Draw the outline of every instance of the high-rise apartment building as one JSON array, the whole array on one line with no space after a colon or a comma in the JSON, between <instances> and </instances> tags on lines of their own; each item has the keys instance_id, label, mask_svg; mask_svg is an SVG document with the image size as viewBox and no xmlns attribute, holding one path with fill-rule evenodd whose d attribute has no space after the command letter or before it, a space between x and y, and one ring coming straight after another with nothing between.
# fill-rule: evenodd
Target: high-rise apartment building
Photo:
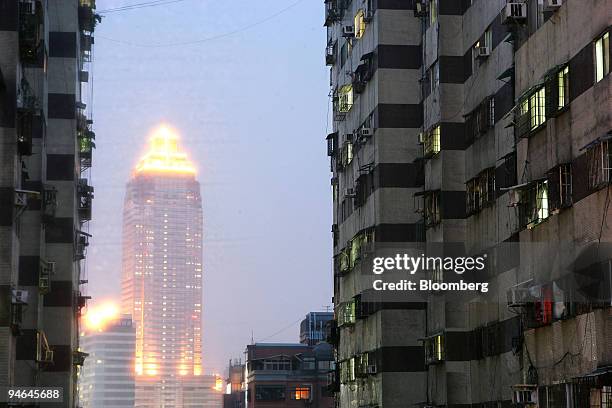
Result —
<instances>
[{"instance_id":1,"label":"high-rise apartment building","mask_svg":"<svg viewBox=\"0 0 612 408\"><path fill-rule=\"evenodd\" d=\"M93 137L91 115L86 106L91 95L88 79L94 28L99 19L95 12L95 0L5 0L0 3L0 353L0 386L63 387L63 402L49 406L73 407L77 405L76 386L77 370L84 357L78 350L78 316L85 303L83 284L86 279L82 268L88 243L87 223L90 219L93 189L88 180L92 159Z\"/></svg>"},{"instance_id":2,"label":"high-rise apartment building","mask_svg":"<svg viewBox=\"0 0 612 408\"><path fill-rule=\"evenodd\" d=\"M606 407L612 402L610 292L611 271L610 184L612 177L610 86L610 39L612 2L607 0L326 0L327 62L330 67L335 129L327 138L333 173L336 330L331 338L336 342L339 372L335 386L339 406L473 406ZM421 310L415 303L361 302L365 292L358 268L374 250L392 242L413 241L444 246L461 244L469 255L487 255L487 271L477 278L490 284L490 292L457 296L429 292ZM426 278L440 282L448 278L433 269Z\"/></svg>"},{"instance_id":3,"label":"high-rise apartment building","mask_svg":"<svg viewBox=\"0 0 612 408\"><path fill-rule=\"evenodd\" d=\"M327 136L328 154L331 159L334 223L332 227L334 251L334 302L338 335L329 339L336 345L338 374L330 386L336 393L340 407L359 406L407 407L426 401L426 373L424 349L421 340L426 334L426 302L396 302L378 303L376 308L362 308L361 296L368 289L363 285L361 273L356 272L359 254L380 245L406 245L424 241L424 224L414 205L414 194L423 189L424 182L421 150L418 142L423 123L423 107L421 98L422 56L421 38L422 20L413 13L412 2L392 0L364 1L327 0L325 4L325 24L327 32L326 62L331 68L330 94L333 106L333 131ZM359 382L359 387L349 386Z\"/></svg>"},{"instance_id":4,"label":"high-rise apartment building","mask_svg":"<svg viewBox=\"0 0 612 408\"><path fill-rule=\"evenodd\" d=\"M199 184L195 177L195 168L178 146L178 135L166 127L160 127L152 136L149 150L138 163L127 186L124 207L123 250L122 311L132 315L136 333L135 356L136 388L136 407L180 407L180 383L185 382L197 382L202 376L202 207Z\"/></svg>"},{"instance_id":5,"label":"high-rise apartment building","mask_svg":"<svg viewBox=\"0 0 612 408\"><path fill-rule=\"evenodd\" d=\"M104 327L96 328L85 328L81 335L81 349L88 354L79 376L79 401L82 408L133 408L135 403L134 360L135 333L130 316L117 316L117 318L110 321Z\"/></svg>"}]
</instances>

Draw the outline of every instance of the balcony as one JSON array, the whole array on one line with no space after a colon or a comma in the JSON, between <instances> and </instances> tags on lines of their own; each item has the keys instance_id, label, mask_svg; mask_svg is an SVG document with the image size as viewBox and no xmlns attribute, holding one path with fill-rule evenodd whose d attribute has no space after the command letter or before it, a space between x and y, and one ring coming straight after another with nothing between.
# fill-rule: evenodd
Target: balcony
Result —
<instances>
[{"instance_id":1,"label":"balcony","mask_svg":"<svg viewBox=\"0 0 612 408\"><path fill-rule=\"evenodd\" d=\"M89 129L89 124L83 129L78 131L79 156L80 160L81 167L81 171L91 167L92 163L92 152L95 147L94 138L95 140L95 133Z\"/></svg>"},{"instance_id":2,"label":"balcony","mask_svg":"<svg viewBox=\"0 0 612 408\"><path fill-rule=\"evenodd\" d=\"M90 221L91 217L92 201L94 197L94 188L88 184L88 180L83 178L79 180L77 190L78 211L79 217L81 222Z\"/></svg>"},{"instance_id":3,"label":"balcony","mask_svg":"<svg viewBox=\"0 0 612 408\"><path fill-rule=\"evenodd\" d=\"M95 12L96 5L95 4L95 0L80 0L79 9L79 27L81 31L89 32L91 33L94 31L95 27L101 20L101 16Z\"/></svg>"},{"instance_id":4,"label":"balcony","mask_svg":"<svg viewBox=\"0 0 612 408\"><path fill-rule=\"evenodd\" d=\"M37 331L37 350L36 361L40 366L45 366L53 364L54 360L54 352L50 347L48 343L47 337L43 331Z\"/></svg>"},{"instance_id":5,"label":"balcony","mask_svg":"<svg viewBox=\"0 0 612 408\"><path fill-rule=\"evenodd\" d=\"M325 0L325 19L324 26L329 26L336 22L340 20L341 16L341 12L339 2L339 0Z\"/></svg>"},{"instance_id":6,"label":"balcony","mask_svg":"<svg viewBox=\"0 0 612 408\"><path fill-rule=\"evenodd\" d=\"M42 42L41 26L43 22L42 7L41 3L37 1L23 1L19 3L19 46L21 59L24 63L33 64L38 63Z\"/></svg>"},{"instance_id":7,"label":"balcony","mask_svg":"<svg viewBox=\"0 0 612 408\"><path fill-rule=\"evenodd\" d=\"M86 255L86 250L89 244L88 239L92 236L84 231L77 231L75 241L75 248L74 260L77 261L85 259Z\"/></svg>"}]
</instances>

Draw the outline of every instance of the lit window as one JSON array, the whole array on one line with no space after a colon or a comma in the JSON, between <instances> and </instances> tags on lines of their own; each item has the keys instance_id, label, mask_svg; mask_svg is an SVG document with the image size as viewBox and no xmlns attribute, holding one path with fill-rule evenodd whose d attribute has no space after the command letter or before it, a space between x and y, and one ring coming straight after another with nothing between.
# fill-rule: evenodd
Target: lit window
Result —
<instances>
[{"instance_id":1,"label":"lit window","mask_svg":"<svg viewBox=\"0 0 612 408\"><path fill-rule=\"evenodd\" d=\"M363 9L360 9L355 16L354 20L355 38L358 39L362 38L365 32L366 26L365 18L365 14Z\"/></svg>"},{"instance_id":2,"label":"lit window","mask_svg":"<svg viewBox=\"0 0 612 408\"><path fill-rule=\"evenodd\" d=\"M595 45L595 82L601 81L610 71L610 54L609 37L609 33L605 33L603 36L596 40Z\"/></svg>"},{"instance_id":3,"label":"lit window","mask_svg":"<svg viewBox=\"0 0 612 408\"><path fill-rule=\"evenodd\" d=\"M519 107L519 116L517 122L517 127L518 135L521 136L527 135L532 131L536 129L546 122L546 92L545 87L541 87L521 100Z\"/></svg>"},{"instance_id":4,"label":"lit window","mask_svg":"<svg viewBox=\"0 0 612 408\"><path fill-rule=\"evenodd\" d=\"M531 95L529 102L530 106L531 130L535 129L544 123L546 119L545 112L545 89L541 87L538 91Z\"/></svg>"},{"instance_id":5,"label":"lit window","mask_svg":"<svg viewBox=\"0 0 612 408\"><path fill-rule=\"evenodd\" d=\"M355 310L356 312L355 303L354 299L349 302L339 305L337 310L338 322L338 326L350 325L356 323L356 317Z\"/></svg>"},{"instance_id":6,"label":"lit window","mask_svg":"<svg viewBox=\"0 0 612 408\"><path fill-rule=\"evenodd\" d=\"M438 0L429 0L429 17L430 26L432 26L437 23L438 15L438 10L437 6Z\"/></svg>"},{"instance_id":7,"label":"lit window","mask_svg":"<svg viewBox=\"0 0 612 408\"><path fill-rule=\"evenodd\" d=\"M423 135L423 141L424 157L428 158L433 156L439 153L441 149L440 140L440 126L436 126L431 130Z\"/></svg>"},{"instance_id":8,"label":"lit window","mask_svg":"<svg viewBox=\"0 0 612 408\"><path fill-rule=\"evenodd\" d=\"M560 71L557 75L558 97L558 109L561 109L569 104L569 67L566 67Z\"/></svg>"},{"instance_id":9,"label":"lit window","mask_svg":"<svg viewBox=\"0 0 612 408\"><path fill-rule=\"evenodd\" d=\"M444 361L445 357L444 336L440 334L430 338L425 341L427 363L434 363Z\"/></svg>"},{"instance_id":10,"label":"lit window","mask_svg":"<svg viewBox=\"0 0 612 408\"><path fill-rule=\"evenodd\" d=\"M290 399L293 400L310 400L310 386L306 385L300 385L302 386L297 386L290 389Z\"/></svg>"},{"instance_id":11,"label":"lit window","mask_svg":"<svg viewBox=\"0 0 612 408\"><path fill-rule=\"evenodd\" d=\"M345 85L340 89L339 96L339 101L338 112L345 113L350 111L353 105L353 89L352 85Z\"/></svg>"},{"instance_id":12,"label":"lit window","mask_svg":"<svg viewBox=\"0 0 612 408\"><path fill-rule=\"evenodd\" d=\"M525 190L521 191L520 214L521 226L531 228L548 218L550 214L549 210L548 187L548 180L531 183Z\"/></svg>"}]
</instances>

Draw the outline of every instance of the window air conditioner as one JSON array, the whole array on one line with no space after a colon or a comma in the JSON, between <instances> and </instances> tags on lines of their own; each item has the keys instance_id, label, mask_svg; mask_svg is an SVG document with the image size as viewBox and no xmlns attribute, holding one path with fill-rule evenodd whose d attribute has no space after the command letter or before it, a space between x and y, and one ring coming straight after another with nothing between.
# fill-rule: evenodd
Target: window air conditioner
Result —
<instances>
[{"instance_id":1,"label":"window air conditioner","mask_svg":"<svg viewBox=\"0 0 612 408\"><path fill-rule=\"evenodd\" d=\"M563 0L545 0L545 7L548 9L553 9L561 7L562 3L563 5Z\"/></svg>"},{"instance_id":2,"label":"window air conditioner","mask_svg":"<svg viewBox=\"0 0 612 408\"><path fill-rule=\"evenodd\" d=\"M354 26L350 25L352 26L344 26L343 29L343 34L342 32L343 37L354 37L355 35L355 31Z\"/></svg>"},{"instance_id":3,"label":"window air conditioner","mask_svg":"<svg viewBox=\"0 0 612 408\"><path fill-rule=\"evenodd\" d=\"M27 290L23 290L13 289L12 292L12 299L11 299L13 304L26 304L28 299L28 292Z\"/></svg>"},{"instance_id":4,"label":"window air conditioner","mask_svg":"<svg viewBox=\"0 0 612 408\"><path fill-rule=\"evenodd\" d=\"M504 23L506 24L510 22L521 22L527 19L527 4L520 2L508 2L504 11L503 17L504 19Z\"/></svg>"},{"instance_id":5,"label":"window air conditioner","mask_svg":"<svg viewBox=\"0 0 612 408\"><path fill-rule=\"evenodd\" d=\"M490 51L489 47L485 46L481 46L476 48L476 57L479 58L486 58L490 56Z\"/></svg>"},{"instance_id":6,"label":"window air conditioner","mask_svg":"<svg viewBox=\"0 0 612 408\"><path fill-rule=\"evenodd\" d=\"M369 138L369 137L373 136L373 129L368 127L366 128L361 128L359 131L359 135L362 139L365 138Z\"/></svg>"}]
</instances>

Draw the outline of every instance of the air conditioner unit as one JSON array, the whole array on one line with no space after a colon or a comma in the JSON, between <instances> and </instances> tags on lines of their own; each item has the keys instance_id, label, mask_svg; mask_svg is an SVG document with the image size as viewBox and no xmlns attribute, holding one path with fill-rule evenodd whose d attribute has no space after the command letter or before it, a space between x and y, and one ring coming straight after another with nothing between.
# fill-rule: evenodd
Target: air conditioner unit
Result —
<instances>
[{"instance_id":1,"label":"air conditioner unit","mask_svg":"<svg viewBox=\"0 0 612 408\"><path fill-rule=\"evenodd\" d=\"M360 138L368 138L374 135L372 134L374 133L372 128L366 127L367 128L362 128L359 130L359 134Z\"/></svg>"},{"instance_id":2,"label":"air conditioner unit","mask_svg":"<svg viewBox=\"0 0 612 408\"><path fill-rule=\"evenodd\" d=\"M476 48L476 58L486 58L490 56L490 51L489 47L485 46L481 46Z\"/></svg>"},{"instance_id":3,"label":"air conditioner unit","mask_svg":"<svg viewBox=\"0 0 612 408\"><path fill-rule=\"evenodd\" d=\"M507 4L503 14L503 23L506 24L512 22L523 22L527 17L527 4L522 2L517 2L513 1L508 3Z\"/></svg>"},{"instance_id":4,"label":"air conditioner unit","mask_svg":"<svg viewBox=\"0 0 612 408\"><path fill-rule=\"evenodd\" d=\"M28 296L28 292L27 290L23 290L13 289L12 292L12 299L11 299L13 304L27 304Z\"/></svg>"},{"instance_id":5,"label":"air conditioner unit","mask_svg":"<svg viewBox=\"0 0 612 408\"><path fill-rule=\"evenodd\" d=\"M538 403L537 392L537 387L533 385L514 385L512 395L513 399L513 403L522 406L530 405Z\"/></svg>"},{"instance_id":6,"label":"air conditioner unit","mask_svg":"<svg viewBox=\"0 0 612 408\"><path fill-rule=\"evenodd\" d=\"M420 132L418 135L418 140L419 144L423 144L425 139L425 135L424 132Z\"/></svg>"},{"instance_id":7,"label":"air conditioner unit","mask_svg":"<svg viewBox=\"0 0 612 408\"><path fill-rule=\"evenodd\" d=\"M355 31L354 26L350 25L352 26L343 26L343 31L342 36L345 37L354 37L355 35Z\"/></svg>"},{"instance_id":8,"label":"air conditioner unit","mask_svg":"<svg viewBox=\"0 0 612 408\"><path fill-rule=\"evenodd\" d=\"M545 8L548 9L555 9L561 7L563 3L563 0L545 0Z\"/></svg>"},{"instance_id":9,"label":"air conditioner unit","mask_svg":"<svg viewBox=\"0 0 612 408\"><path fill-rule=\"evenodd\" d=\"M345 197L349 198L356 197L356 194L354 188L348 188L346 189L345 190Z\"/></svg>"},{"instance_id":10,"label":"air conditioner unit","mask_svg":"<svg viewBox=\"0 0 612 408\"><path fill-rule=\"evenodd\" d=\"M366 368L366 373L369 374L376 374L377 372L377 366L375 365L368 365Z\"/></svg>"}]
</instances>

